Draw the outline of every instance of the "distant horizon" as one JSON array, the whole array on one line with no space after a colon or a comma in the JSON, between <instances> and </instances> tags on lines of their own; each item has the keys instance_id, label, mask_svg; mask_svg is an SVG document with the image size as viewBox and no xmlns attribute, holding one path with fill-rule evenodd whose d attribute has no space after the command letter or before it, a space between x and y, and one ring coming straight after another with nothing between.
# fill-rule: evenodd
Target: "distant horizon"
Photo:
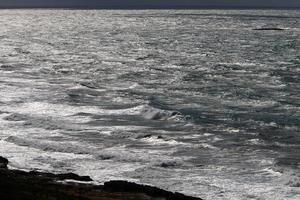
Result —
<instances>
[{"instance_id":1,"label":"distant horizon","mask_svg":"<svg viewBox=\"0 0 300 200\"><path fill-rule=\"evenodd\" d=\"M11 9L34 8L51 8L55 9L59 8L72 9L300 9L300 1L296 0L229 0L143 0L145 1L139 0L0 0L0 8L5 9Z\"/></svg>"},{"instance_id":2,"label":"distant horizon","mask_svg":"<svg viewBox=\"0 0 300 200\"><path fill-rule=\"evenodd\" d=\"M40 6L0 6L1 11L2 10L7 9L64 9L69 10L67 9L78 10L130 10L194 10L205 10L203 9L211 10L215 9L218 10L222 9L227 10L231 10L229 9L236 10L238 9L243 10L249 10L253 9L262 10L299 10L300 6L298 7L260 7L262 6L257 7L237 6L195 6L191 7L185 6L162 6L164 7L156 6L149 7L131 6L124 7L122 6L99 6L95 7L89 6Z\"/></svg>"}]
</instances>

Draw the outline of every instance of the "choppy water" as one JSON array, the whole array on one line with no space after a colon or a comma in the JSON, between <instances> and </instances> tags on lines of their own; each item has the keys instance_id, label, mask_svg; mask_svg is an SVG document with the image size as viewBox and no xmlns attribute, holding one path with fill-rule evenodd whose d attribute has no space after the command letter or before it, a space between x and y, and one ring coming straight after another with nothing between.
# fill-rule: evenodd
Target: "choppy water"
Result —
<instances>
[{"instance_id":1,"label":"choppy water","mask_svg":"<svg viewBox=\"0 0 300 200\"><path fill-rule=\"evenodd\" d=\"M90 176L99 182L115 179L125 179L153 185L206 199L300 199L300 94L300 15L299 11L224 11L220 10L162 11L82 11L60 10L0 10L0 155L10 158L12 168L31 169L55 172L72 172ZM253 28L265 27L283 27L285 31L254 31Z\"/></svg>"}]
</instances>

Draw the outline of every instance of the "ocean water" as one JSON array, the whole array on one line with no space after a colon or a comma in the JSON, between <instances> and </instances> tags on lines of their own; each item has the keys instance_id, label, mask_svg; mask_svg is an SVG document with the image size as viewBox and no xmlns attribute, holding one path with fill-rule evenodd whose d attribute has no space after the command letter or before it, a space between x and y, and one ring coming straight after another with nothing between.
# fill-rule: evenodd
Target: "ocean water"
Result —
<instances>
[{"instance_id":1,"label":"ocean water","mask_svg":"<svg viewBox=\"0 0 300 200\"><path fill-rule=\"evenodd\" d=\"M206 199L223 200L257 199L264 200L300 199L300 12L279 10L146 10L142 11L126 10L0 10L0 154L11 160L10 167L26 170L37 170L57 173L70 172L91 176L97 183L118 179L134 181ZM252 30L261 27L281 27L284 31L262 31Z\"/></svg>"}]
</instances>

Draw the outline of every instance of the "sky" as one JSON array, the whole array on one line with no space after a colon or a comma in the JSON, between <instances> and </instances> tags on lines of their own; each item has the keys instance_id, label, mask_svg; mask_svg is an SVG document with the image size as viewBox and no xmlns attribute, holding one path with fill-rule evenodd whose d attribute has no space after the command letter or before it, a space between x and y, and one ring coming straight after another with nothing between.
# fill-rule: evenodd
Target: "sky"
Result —
<instances>
[{"instance_id":1,"label":"sky","mask_svg":"<svg viewBox=\"0 0 300 200\"><path fill-rule=\"evenodd\" d=\"M198 7L275 7L289 7L291 8L300 7L300 0L0 0L0 7L79 7L102 8L108 7L113 8L113 7L118 8L156 8L179 7L191 7L189 8Z\"/></svg>"}]
</instances>

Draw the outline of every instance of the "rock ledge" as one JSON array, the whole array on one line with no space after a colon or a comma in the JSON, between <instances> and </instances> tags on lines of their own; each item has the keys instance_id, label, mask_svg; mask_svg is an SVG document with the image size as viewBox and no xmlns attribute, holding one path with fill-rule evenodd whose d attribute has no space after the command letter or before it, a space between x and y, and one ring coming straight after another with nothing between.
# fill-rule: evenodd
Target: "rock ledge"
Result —
<instances>
[{"instance_id":1,"label":"rock ledge","mask_svg":"<svg viewBox=\"0 0 300 200\"><path fill-rule=\"evenodd\" d=\"M178 193L174 193L151 186L141 185L125 181L113 181L107 182L103 185L93 185L88 182L93 180L87 176L79 176L73 173L63 174L55 174L38 172L34 171L30 172L26 172L18 170L10 170L7 168L8 162L7 158L0 157L0 194L1 200L78 200L202 200L199 198L191 197ZM65 182L61 182L70 179L87 183Z\"/></svg>"}]
</instances>

